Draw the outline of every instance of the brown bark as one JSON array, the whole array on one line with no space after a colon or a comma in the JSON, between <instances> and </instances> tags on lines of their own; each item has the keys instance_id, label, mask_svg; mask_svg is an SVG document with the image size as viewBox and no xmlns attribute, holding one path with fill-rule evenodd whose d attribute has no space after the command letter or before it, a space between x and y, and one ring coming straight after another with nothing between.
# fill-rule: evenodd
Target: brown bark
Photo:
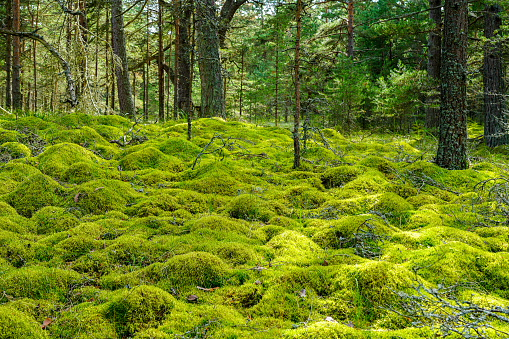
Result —
<instances>
[{"instance_id":1,"label":"brown bark","mask_svg":"<svg viewBox=\"0 0 509 339\"><path fill-rule=\"evenodd\" d=\"M240 7L243 4L248 0L226 0L223 5L220 12L219 17L219 25L218 30L219 40L219 44L221 48L226 48L225 44L226 34L228 30L231 21L235 13Z\"/></svg>"},{"instance_id":2,"label":"brown bark","mask_svg":"<svg viewBox=\"0 0 509 339\"><path fill-rule=\"evenodd\" d=\"M88 43L88 38L87 34L88 26L86 6L86 0L78 0L78 10L82 13L79 17L79 24L80 28L81 40L82 44L86 47ZM79 65L80 73L79 85L80 91L80 95L84 91L86 80L86 64L84 58L81 58Z\"/></svg>"},{"instance_id":3,"label":"brown bark","mask_svg":"<svg viewBox=\"0 0 509 339\"><path fill-rule=\"evenodd\" d=\"M164 100L164 80L163 59L164 55L163 50L163 14L162 1L160 0L158 2L158 93L159 121L165 121Z\"/></svg>"},{"instance_id":4,"label":"brown bark","mask_svg":"<svg viewBox=\"0 0 509 339\"><path fill-rule=\"evenodd\" d=\"M176 94L177 92L177 109L188 114L190 113L192 108L190 104L191 82L191 67L190 58L192 47L190 41L190 35L192 6L189 0L184 0L180 2L181 8L178 24L178 50L177 54L178 58L176 65L177 87Z\"/></svg>"},{"instance_id":5,"label":"brown bark","mask_svg":"<svg viewBox=\"0 0 509 339\"><path fill-rule=\"evenodd\" d=\"M484 88L484 144L489 147L493 147L506 144L508 143L507 116L504 113L505 104L504 99L504 70L500 41L495 41L499 36L501 24L501 17L499 16L500 8L497 4L486 6L484 18L484 36L488 39L485 43L484 50L483 70Z\"/></svg>"},{"instance_id":6,"label":"brown bark","mask_svg":"<svg viewBox=\"0 0 509 339\"><path fill-rule=\"evenodd\" d=\"M12 74L12 105L14 110L22 110L21 86L20 69L21 69L20 58L21 47L20 42L20 36L13 36L12 40L13 44ZM12 31L19 32L20 30L20 0L12 0Z\"/></svg>"},{"instance_id":7,"label":"brown bark","mask_svg":"<svg viewBox=\"0 0 509 339\"><path fill-rule=\"evenodd\" d=\"M197 39L200 75L201 83L201 115L205 117L218 116L226 118L222 76L221 69L221 64L219 56L219 40L217 26L216 6L214 0L195 0L196 11Z\"/></svg>"},{"instance_id":8,"label":"brown bark","mask_svg":"<svg viewBox=\"0 0 509 339\"><path fill-rule=\"evenodd\" d=\"M441 102L439 124L439 139L436 163L441 167L449 169L466 169L468 165L466 143L467 139L466 120L466 64L467 24L468 0L445 0L444 11L444 23L442 49L441 82Z\"/></svg>"},{"instance_id":9,"label":"brown bark","mask_svg":"<svg viewBox=\"0 0 509 339\"><path fill-rule=\"evenodd\" d=\"M150 20L149 15L149 10L147 7L146 18L146 53L147 59L146 64L143 65L144 69L144 107L143 111L145 121L149 120L148 119L149 95L149 73L150 61L149 54L150 56L149 43L150 35L149 24Z\"/></svg>"},{"instance_id":10,"label":"brown bark","mask_svg":"<svg viewBox=\"0 0 509 339\"><path fill-rule=\"evenodd\" d=\"M300 49L301 27L301 20L302 0L297 0L296 15L296 30L295 47L294 70L295 101L294 124L293 136L294 146L294 161L293 168L300 168L300 149L299 130L300 124L299 119L301 111L300 94L300 76L299 72L300 62Z\"/></svg>"},{"instance_id":11,"label":"brown bark","mask_svg":"<svg viewBox=\"0 0 509 339\"><path fill-rule=\"evenodd\" d=\"M5 53L6 57L5 61L6 67L6 95L5 104L7 109L10 109L12 105L11 74L12 68L12 36L8 34L5 35L6 45L6 49ZM12 0L7 0L6 11L7 16L6 18L6 22L5 29L12 29Z\"/></svg>"},{"instance_id":12,"label":"brown bark","mask_svg":"<svg viewBox=\"0 0 509 339\"><path fill-rule=\"evenodd\" d=\"M121 66L116 66L117 89L118 93L119 107L122 114L126 115L130 118L135 118L135 113L134 104L133 104L127 59L122 10L122 0L111 0L111 13L113 49L114 53L117 55L121 62Z\"/></svg>"},{"instance_id":13,"label":"brown bark","mask_svg":"<svg viewBox=\"0 0 509 339\"><path fill-rule=\"evenodd\" d=\"M428 76L436 89L438 89L440 76L441 58L441 37L442 17L440 5L442 0L428 0L429 4L429 20L435 27L429 32L428 41L428 53L427 70ZM435 130L438 128L440 107L437 107L439 99L439 94L432 94L426 98L427 104L425 118L425 128Z\"/></svg>"},{"instance_id":14,"label":"brown bark","mask_svg":"<svg viewBox=\"0 0 509 339\"><path fill-rule=\"evenodd\" d=\"M348 10L347 35L347 57L353 59L353 53L354 55L353 46L353 0L348 0L347 5Z\"/></svg>"}]
</instances>

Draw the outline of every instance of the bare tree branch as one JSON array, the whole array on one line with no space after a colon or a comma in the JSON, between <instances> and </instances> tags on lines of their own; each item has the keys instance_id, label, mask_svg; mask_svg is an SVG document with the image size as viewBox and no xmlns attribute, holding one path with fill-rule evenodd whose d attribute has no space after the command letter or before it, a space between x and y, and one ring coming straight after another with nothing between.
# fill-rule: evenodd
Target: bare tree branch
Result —
<instances>
[{"instance_id":1,"label":"bare tree branch","mask_svg":"<svg viewBox=\"0 0 509 339\"><path fill-rule=\"evenodd\" d=\"M0 27L0 33L9 35L18 36L22 38L28 38L39 42L52 54L60 60L67 82L67 88L69 96L64 102L70 103L71 107L77 106L79 102L77 100L74 82L68 62L58 53L54 46L49 43L40 35L35 32L37 31L29 32L21 32L11 31Z\"/></svg>"}]
</instances>

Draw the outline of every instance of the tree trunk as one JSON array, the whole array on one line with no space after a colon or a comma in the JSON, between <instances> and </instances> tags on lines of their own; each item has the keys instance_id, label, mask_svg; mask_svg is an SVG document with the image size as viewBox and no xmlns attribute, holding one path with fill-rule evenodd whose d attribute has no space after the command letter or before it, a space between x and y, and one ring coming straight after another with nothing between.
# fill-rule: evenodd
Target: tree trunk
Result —
<instances>
[{"instance_id":1,"label":"tree trunk","mask_svg":"<svg viewBox=\"0 0 509 339\"><path fill-rule=\"evenodd\" d=\"M433 88L438 90L438 83L440 79L441 55L441 29L442 25L441 18L441 0L429 0L429 20L435 27L429 32L428 41L428 53L427 70L428 76L436 87ZM425 119L425 128L435 130L438 128L439 118L439 109L438 104L439 98L438 94L432 94L426 98L427 103Z\"/></svg>"},{"instance_id":2,"label":"tree trunk","mask_svg":"<svg viewBox=\"0 0 509 339\"><path fill-rule=\"evenodd\" d=\"M243 84L244 66L244 57L245 51L246 50L242 49L241 54L241 61L240 80L240 86L239 105L239 116L242 117L242 109L243 91Z\"/></svg>"},{"instance_id":3,"label":"tree trunk","mask_svg":"<svg viewBox=\"0 0 509 339\"><path fill-rule=\"evenodd\" d=\"M112 0L111 3L112 38L113 42L113 51L119 58L121 62L121 67L116 66L117 90L118 92L119 106L121 113L131 118L135 118L135 111L133 102L129 77L126 49L124 31L122 0Z\"/></svg>"},{"instance_id":4,"label":"tree trunk","mask_svg":"<svg viewBox=\"0 0 509 339\"><path fill-rule=\"evenodd\" d=\"M6 95L5 104L7 109L10 109L12 105L11 74L12 66L11 59L12 61L12 36L8 34L5 35L6 43L6 48L5 52L6 60L5 58L6 78ZM12 0L7 0L6 9L6 15L7 13L6 22L6 29L12 29Z\"/></svg>"},{"instance_id":5,"label":"tree trunk","mask_svg":"<svg viewBox=\"0 0 509 339\"><path fill-rule=\"evenodd\" d=\"M192 126L192 118L194 111L194 109L192 97L192 88L194 69L195 55L194 50L195 44L195 40L196 26L195 17L193 14L192 31L191 37L192 35L191 49L190 80L190 84L189 105L190 109L187 118L187 122L188 126L187 131L188 140L191 140L192 134L191 130Z\"/></svg>"},{"instance_id":6,"label":"tree trunk","mask_svg":"<svg viewBox=\"0 0 509 339\"><path fill-rule=\"evenodd\" d=\"M221 68L221 63L219 57L219 43L217 27L218 27L215 2L212 0L195 0L196 11L198 62L200 71L201 87L201 115L205 117L218 116L226 119Z\"/></svg>"},{"instance_id":7,"label":"tree trunk","mask_svg":"<svg viewBox=\"0 0 509 339\"><path fill-rule=\"evenodd\" d=\"M144 107L143 112L145 121L148 121L149 95L149 90L150 60L149 56L150 56L149 42L150 36L149 21L150 23L149 12L149 8L147 8L146 19L146 55L147 59L146 61L146 65L143 65L144 69Z\"/></svg>"},{"instance_id":8,"label":"tree trunk","mask_svg":"<svg viewBox=\"0 0 509 339\"><path fill-rule=\"evenodd\" d=\"M445 0L441 74L441 102L439 124L439 139L436 163L441 167L449 169L466 169L468 165L466 143L467 139L466 106L466 64L467 24L468 0Z\"/></svg>"},{"instance_id":9,"label":"tree trunk","mask_svg":"<svg viewBox=\"0 0 509 339\"><path fill-rule=\"evenodd\" d=\"M505 104L504 101L504 76L500 42L494 42L489 40L499 35L499 31L501 24L501 19L499 15L500 8L497 4L486 6L484 18L484 36L488 39L485 43L483 72L484 86L484 144L489 147L494 147L499 145L503 145L508 143L507 119L504 113Z\"/></svg>"},{"instance_id":10,"label":"tree trunk","mask_svg":"<svg viewBox=\"0 0 509 339\"><path fill-rule=\"evenodd\" d=\"M13 49L12 82L12 104L14 110L22 110L21 86L20 69L21 69L20 58L21 49L20 38L19 36L13 36L12 40L13 42ZM12 30L16 32L20 31L20 0L12 0L12 10L13 14L12 25Z\"/></svg>"},{"instance_id":11,"label":"tree trunk","mask_svg":"<svg viewBox=\"0 0 509 339\"><path fill-rule=\"evenodd\" d=\"M348 18L347 29L348 33L347 46L347 57L353 59L353 52L354 54L353 47L353 0L348 0L347 6L348 8Z\"/></svg>"},{"instance_id":12,"label":"tree trunk","mask_svg":"<svg viewBox=\"0 0 509 339\"><path fill-rule=\"evenodd\" d=\"M88 38L87 33L88 27L87 14L87 5L86 0L78 0L78 10L82 13L79 17L79 22L81 38L81 42L86 50L88 43ZM81 56L79 65L80 73L79 85L80 91L79 96L85 91L85 85L87 80L86 77L86 65L85 56Z\"/></svg>"},{"instance_id":13,"label":"tree trunk","mask_svg":"<svg viewBox=\"0 0 509 339\"><path fill-rule=\"evenodd\" d=\"M300 168L300 151L299 130L300 124L299 119L301 111L300 94L300 78L299 74L300 58L300 49L301 27L301 20L302 0L297 0L296 15L296 29L295 48L294 71L295 97L294 127L293 133L294 147L294 163L293 168Z\"/></svg>"},{"instance_id":14,"label":"tree trunk","mask_svg":"<svg viewBox=\"0 0 509 339\"><path fill-rule=\"evenodd\" d=\"M187 0L180 1L182 7L179 14L178 29L178 58L176 68L178 81L177 82L177 109L189 115L192 108L190 105L191 79L191 72L190 55L192 47L190 41L190 34L192 8L191 3Z\"/></svg>"},{"instance_id":15,"label":"tree trunk","mask_svg":"<svg viewBox=\"0 0 509 339\"><path fill-rule=\"evenodd\" d=\"M163 46L163 13L162 0L159 0L158 3L158 95L159 117L159 121L161 122L165 121L164 100L164 74L163 63L164 59Z\"/></svg>"}]
</instances>

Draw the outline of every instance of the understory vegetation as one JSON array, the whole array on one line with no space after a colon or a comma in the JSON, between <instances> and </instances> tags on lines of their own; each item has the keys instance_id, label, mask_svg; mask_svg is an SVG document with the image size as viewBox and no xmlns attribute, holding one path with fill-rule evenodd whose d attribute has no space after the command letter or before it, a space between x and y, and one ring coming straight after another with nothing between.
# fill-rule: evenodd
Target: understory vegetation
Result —
<instances>
[{"instance_id":1,"label":"understory vegetation","mask_svg":"<svg viewBox=\"0 0 509 339\"><path fill-rule=\"evenodd\" d=\"M470 170L449 171L432 164L436 141L425 133L406 136L356 133L345 137L333 129L307 131L303 142L301 168L293 170L293 139L289 130L211 118L193 121L191 142L187 140L187 123L180 121L132 126L133 122L115 115L99 116L72 114L61 116L0 117L0 338L437 338L488 338L509 336L509 245L508 146L488 148L477 143L482 127L470 123Z\"/></svg>"}]
</instances>

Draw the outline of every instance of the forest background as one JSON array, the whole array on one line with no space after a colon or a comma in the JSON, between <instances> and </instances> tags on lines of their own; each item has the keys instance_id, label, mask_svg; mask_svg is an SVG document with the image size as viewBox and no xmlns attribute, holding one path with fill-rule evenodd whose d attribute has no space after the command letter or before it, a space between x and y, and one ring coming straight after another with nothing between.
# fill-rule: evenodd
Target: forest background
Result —
<instances>
[{"instance_id":1,"label":"forest background","mask_svg":"<svg viewBox=\"0 0 509 339\"><path fill-rule=\"evenodd\" d=\"M1 1L0 15L5 39L0 40L2 74L0 100L5 110L38 113L74 111L97 114L110 114L118 110L127 116L142 115L145 120L158 121L183 118L218 116L274 124L288 123L296 114L307 126L326 127L334 126L346 134L360 128L407 132L421 128L423 122L427 132L436 133L439 122L438 116L441 55L442 6L440 1L327 1L301 2L228 0L224 2L179 0L171 2L142 0L132 1L62 1L29 0L25 1ZM505 9L503 3L461 2L465 9L459 17L465 25L457 25L464 33L463 70L466 104L461 114L479 122L488 121L485 142L489 147L505 143L504 84L505 66L503 62Z\"/></svg>"}]
</instances>

